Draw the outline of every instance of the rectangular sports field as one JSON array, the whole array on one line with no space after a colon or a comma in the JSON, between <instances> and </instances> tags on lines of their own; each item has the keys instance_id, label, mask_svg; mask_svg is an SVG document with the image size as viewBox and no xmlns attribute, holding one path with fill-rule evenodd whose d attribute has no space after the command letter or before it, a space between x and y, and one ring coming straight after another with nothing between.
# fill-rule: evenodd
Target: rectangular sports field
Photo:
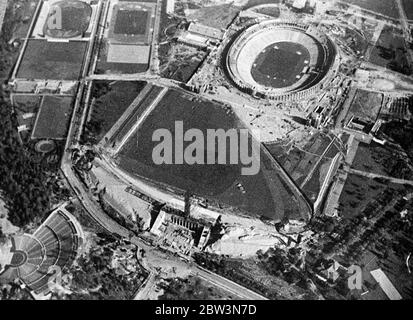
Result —
<instances>
[{"instance_id":1,"label":"rectangular sports field","mask_svg":"<svg viewBox=\"0 0 413 320\"><path fill-rule=\"evenodd\" d=\"M108 39L111 43L132 44L150 44L152 31L153 30L155 5L153 4L133 3L124 2L114 5L112 16L110 23Z\"/></svg>"},{"instance_id":2,"label":"rectangular sports field","mask_svg":"<svg viewBox=\"0 0 413 320\"><path fill-rule=\"evenodd\" d=\"M145 34L147 30L145 22L148 20L149 13L147 11L129 10L119 10L117 13L116 22L114 28L114 34L119 35L119 34L134 35L141 35Z\"/></svg>"},{"instance_id":3,"label":"rectangular sports field","mask_svg":"<svg viewBox=\"0 0 413 320\"><path fill-rule=\"evenodd\" d=\"M51 42L41 39L30 39L24 54L16 76L17 78L26 79L64 80L77 80L79 79L88 43L83 41L57 42Z\"/></svg>"},{"instance_id":4,"label":"rectangular sports field","mask_svg":"<svg viewBox=\"0 0 413 320\"><path fill-rule=\"evenodd\" d=\"M73 106L73 97L51 96L45 96L40 107L32 135L32 139L65 139L71 117Z\"/></svg>"}]
</instances>

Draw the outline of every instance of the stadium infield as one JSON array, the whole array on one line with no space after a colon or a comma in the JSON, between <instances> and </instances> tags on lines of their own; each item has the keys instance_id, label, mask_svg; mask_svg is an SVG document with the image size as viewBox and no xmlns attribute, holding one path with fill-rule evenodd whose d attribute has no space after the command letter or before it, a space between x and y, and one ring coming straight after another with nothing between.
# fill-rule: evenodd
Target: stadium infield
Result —
<instances>
[{"instance_id":1,"label":"stadium infield","mask_svg":"<svg viewBox=\"0 0 413 320\"><path fill-rule=\"evenodd\" d=\"M30 39L17 72L16 78L23 79L37 79L60 80L77 80L79 79L84 58L87 49L88 43L83 41L57 42L50 42L45 40L35 39Z\"/></svg>"},{"instance_id":2,"label":"stadium infield","mask_svg":"<svg viewBox=\"0 0 413 320\"><path fill-rule=\"evenodd\" d=\"M45 96L40 107L32 135L32 139L65 139L71 116L73 105L72 106L73 98L71 97Z\"/></svg>"},{"instance_id":3,"label":"stadium infield","mask_svg":"<svg viewBox=\"0 0 413 320\"><path fill-rule=\"evenodd\" d=\"M279 88L291 86L298 81L301 77L303 69L307 66L310 60L310 54L304 46L298 43L288 42L278 42L267 47L259 54L254 63L251 72L254 79L258 83L268 87Z\"/></svg>"},{"instance_id":4,"label":"stadium infield","mask_svg":"<svg viewBox=\"0 0 413 320\"><path fill-rule=\"evenodd\" d=\"M242 164L214 164L204 165L198 164L192 165L184 164L180 165L170 164L157 165L153 162L152 153L157 142L152 141L152 134L157 129L168 129L174 136L175 132L175 121L183 121L184 129L197 128L205 134L207 129L222 129L226 131L232 128L240 129L244 127L233 113L219 104L209 101L200 100L192 96L177 90L169 90L154 109L122 148L116 160L120 169L129 174L166 190L175 190L179 195L188 192L197 197L208 200L209 204L215 207L225 208L229 211L263 218L278 222L285 218L300 219L300 207L294 193L289 185L289 181L284 181L277 171L271 168L271 161L264 152L261 152L261 169L258 174L249 176L241 175ZM229 148L227 148L227 159L229 159ZM191 143L184 142L184 148Z\"/></svg>"}]
</instances>

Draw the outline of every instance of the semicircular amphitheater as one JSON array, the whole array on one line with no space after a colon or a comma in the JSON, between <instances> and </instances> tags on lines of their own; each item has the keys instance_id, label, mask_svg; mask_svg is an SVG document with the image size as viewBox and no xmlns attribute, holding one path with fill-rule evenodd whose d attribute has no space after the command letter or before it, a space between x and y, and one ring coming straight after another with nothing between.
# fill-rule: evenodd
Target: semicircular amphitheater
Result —
<instances>
[{"instance_id":1,"label":"semicircular amphitheater","mask_svg":"<svg viewBox=\"0 0 413 320\"><path fill-rule=\"evenodd\" d=\"M242 32L230 47L226 60L227 70L230 77L237 87L243 91L262 98L284 101L305 98L323 88L333 77L338 68L337 52L334 43L314 25L289 22L282 22L274 20L270 20L256 24Z\"/></svg>"},{"instance_id":2,"label":"semicircular amphitheater","mask_svg":"<svg viewBox=\"0 0 413 320\"><path fill-rule=\"evenodd\" d=\"M71 38L81 37L88 29L93 11L91 6L83 1L73 0L57 1L51 5L49 11L44 27L44 34L49 37L66 39Z\"/></svg>"},{"instance_id":3,"label":"semicircular amphitheater","mask_svg":"<svg viewBox=\"0 0 413 320\"><path fill-rule=\"evenodd\" d=\"M10 250L11 256L10 262L7 264L0 275L0 278L9 282L18 278L37 295L44 295L50 292L49 283L51 278L59 268L62 270L66 267L70 266L76 258L78 250L83 241L83 232L77 220L65 209L58 209L52 213L36 231L33 235L28 234L24 234L13 237Z\"/></svg>"}]
</instances>

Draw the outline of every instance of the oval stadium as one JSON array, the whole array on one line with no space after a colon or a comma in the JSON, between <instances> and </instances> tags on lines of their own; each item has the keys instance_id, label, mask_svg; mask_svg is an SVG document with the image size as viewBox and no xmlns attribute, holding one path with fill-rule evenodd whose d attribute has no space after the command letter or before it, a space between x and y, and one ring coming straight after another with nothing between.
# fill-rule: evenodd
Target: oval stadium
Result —
<instances>
[{"instance_id":1,"label":"oval stadium","mask_svg":"<svg viewBox=\"0 0 413 320\"><path fill-rule=\"evenodd\" d=\"M81 37L88 29L93 10L91 6L84 2L76 0L72 0L68 1L59 1L51 5L44 27L44 34L49 37L66 39L71 38Z\"/></svg>"},{"instance_id":2,"label":"oval stadium","mask_svg":"<svg viewBox=\"0 0 413 320\"><path fill-rule=\"evenodd\" d=\"M271 20L256 24L242 32L229 49L226 60L227 70L231 79L239 89L258 97L282 101L286 101L305 98L313 94L324 87L337 69L336 49L332 41L324 34L319 31L316 26L289 22Z\"/></svg>"}]
</instances>

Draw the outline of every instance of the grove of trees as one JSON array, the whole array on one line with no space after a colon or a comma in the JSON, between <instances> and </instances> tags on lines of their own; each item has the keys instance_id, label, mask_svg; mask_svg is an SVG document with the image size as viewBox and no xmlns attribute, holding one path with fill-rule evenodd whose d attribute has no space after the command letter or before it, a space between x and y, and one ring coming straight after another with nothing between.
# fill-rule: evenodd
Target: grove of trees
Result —
<instances>
[{"instance_id":1,"label":"grove of trees","mask_svg":"<svg viewBox=\"0 0 413 320\"><path fill-rule=\"evenodd\" d=\"M37 218L41 219L49 208L49 199L50 187L47 182L46 168L42 161L41 156L34 151L22 145L18 138L16 119L12 113L12 107L0 96L0 189L2 192L3 199L9 212L9 218L10 222L19 227L23 227Z\"/></svg>"}]
</instances>

